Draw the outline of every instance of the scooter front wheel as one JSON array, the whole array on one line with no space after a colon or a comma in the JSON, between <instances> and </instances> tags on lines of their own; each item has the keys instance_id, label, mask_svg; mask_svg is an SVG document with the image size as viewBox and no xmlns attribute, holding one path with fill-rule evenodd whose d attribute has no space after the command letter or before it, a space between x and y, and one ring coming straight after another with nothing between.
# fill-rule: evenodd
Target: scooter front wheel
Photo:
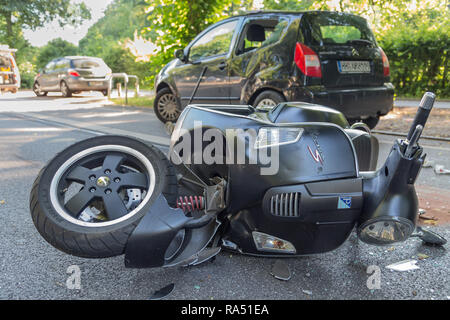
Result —
<instances>
[{"instance_id":1,"label":"scooter front wheel","mask_svg":"<svg viewBox=\"0 0 450 320\"><path fill-rule=\"evenodd\" d=\"M169 204L176 204L177 184L174 169L163 153L157 148L135 139L122 136L99 136L79 142L65 149L57 155L43 168L34 182L30 197L30 208L33 221L40 234L51 244L58 249L73 255L91 258L109 257L123 254L129 237L140 220L158 196L163 193Z\"/></svg>"}]
</instances>

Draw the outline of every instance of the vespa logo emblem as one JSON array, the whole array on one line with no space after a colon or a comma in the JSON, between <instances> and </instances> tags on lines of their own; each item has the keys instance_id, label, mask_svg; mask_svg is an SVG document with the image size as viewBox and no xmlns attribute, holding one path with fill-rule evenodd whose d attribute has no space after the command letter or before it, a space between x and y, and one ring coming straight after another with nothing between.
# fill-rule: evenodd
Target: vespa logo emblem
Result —
<instances>
[{"instance_id":1,"label":"vespa logo emblem","mask_svg":"<svg viewBox=\"0 0 450 320\"><path fill-rule=\"evenodd\" d=\"M314 153L311 148L308 146L309 153L310 153L315 162L319 163L323 165L323 161L322 157L319 152L317 148Z\"/></svg>"}]
</instances>

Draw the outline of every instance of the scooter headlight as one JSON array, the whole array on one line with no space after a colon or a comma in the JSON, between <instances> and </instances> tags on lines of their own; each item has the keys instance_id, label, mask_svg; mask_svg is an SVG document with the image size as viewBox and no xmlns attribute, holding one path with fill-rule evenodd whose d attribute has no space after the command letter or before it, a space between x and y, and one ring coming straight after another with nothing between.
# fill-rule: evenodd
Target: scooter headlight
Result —
<instances>
[{"instance_id":1,"label":"scooter headlight","mask_svg":"<svg viewBox=\"0 0 450 320\"><path fill-rule=\"evenodd\" d=\"M303 128L285 127L263 127L259 129L257 138L255 142L255 149L267 148L269 147L290 144L297 142L300 138L304 130Z\"/></svg>"},{"instance_id":2,"label":"scooter headlight","mask_svg":"<svg viewBox=\"0 0 450 320\"><path fill-rule=\"evenodd\" d=\"M364 242L375 245L386 245L406 240L414 230L415 226L410 220L400 217L393 217L387 216L368 220L358 228L358 237Z\"/></svg>"}]
</instances>

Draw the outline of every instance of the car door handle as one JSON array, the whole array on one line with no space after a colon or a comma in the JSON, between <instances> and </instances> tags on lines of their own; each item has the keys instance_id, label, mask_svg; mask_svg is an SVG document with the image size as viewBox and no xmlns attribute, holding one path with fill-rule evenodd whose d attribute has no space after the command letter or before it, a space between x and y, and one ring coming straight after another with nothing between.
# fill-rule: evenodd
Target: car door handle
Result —
<instances>
[{"instance_id":1,"label":"car door handle","mask_svg":"<svg viewBox=\"0 0 450 320\"><path fill-rule=\"evenodd\" d=\"M224 70L227 66L227 63L224 61L222 62L218 65L218 67L220 70Z\"/></svg>"}]
</instances>

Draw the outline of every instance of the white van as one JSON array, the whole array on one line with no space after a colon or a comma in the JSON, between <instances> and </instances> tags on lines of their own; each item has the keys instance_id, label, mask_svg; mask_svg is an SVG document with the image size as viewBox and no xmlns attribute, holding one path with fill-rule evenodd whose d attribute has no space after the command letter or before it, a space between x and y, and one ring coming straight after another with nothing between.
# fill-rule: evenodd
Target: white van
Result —
<instances>
[{"instance_id":1,"label":"white van","mask_svg":"<svg viewBox=\"0 0 450 320\"><path fill-rule=\"evenodd\" d=\"M0 92L8 92L16 93L20 86L21 81L18 67L14 57L14 55L17 49L12 49L5 45L0 45Z\"/></svg>"}]
</instances>

